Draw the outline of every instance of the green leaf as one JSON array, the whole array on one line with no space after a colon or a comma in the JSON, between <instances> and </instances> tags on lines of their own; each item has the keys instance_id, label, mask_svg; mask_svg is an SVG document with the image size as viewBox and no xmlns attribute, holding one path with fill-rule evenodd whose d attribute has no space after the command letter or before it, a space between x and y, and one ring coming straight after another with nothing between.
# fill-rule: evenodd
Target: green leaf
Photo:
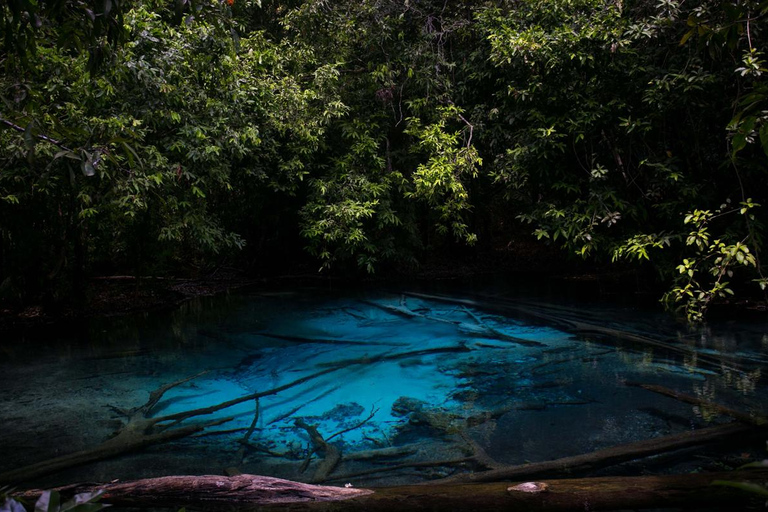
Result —
<instances>
[{"instance_id":1,"label":"green leaf","mask_svg":"<svg viewBox=\"0 0 768 512\"><path fill-rule=\"evenodd\" d=\"M23 138L27 149L32 150L35 148L36 139L33 133L34 121L30 121L27 126L24 132Z\"/></svg>"},{"instance_id":2,"label":"green leaf","mask_svg":"<svg viewBox=\"0 0 768 512\"><path fill-rule=\"evenodd\" d=\"M761 125L759 131L759 135L761 146L765 154L768 156L768 123Z\"/></svg>"},{"instance_id":3,"label":"green leaf","mask_svg":"<svg viewBox=\"0 0 768 512\"><path fill-rule=\"evenodd\" d=\"M730 481L716 480L712 482L712 485L724 486L736 488L748 492L762 496L768 496L768 489L758 484L748 483L744 482Z\"/></svg>"},{"instance_id":4,"label":"green leaf","mask_svg":"<svg viewBox=\"0 0 768 512\"><path fill-rule=\"evenodd\" d=\"M743 149L746 145L746 135L743 133L738 133L732 137L732 154L734 155Z\"/></svg>"},{"instance_id":5,"label":"green leaf","mask_svg":"<svg viewBox=\"0 0 768 512\"><path fill-rule=\"evenodd\" d=\"M679 44L682 46L696 33L696 29L692 28L682 37Z\"/></svg>"},{"instance_id":6,"label":"green leaf","mask_svg":"<svg viewBox=\"0 0 768 512\"><path fill-rule=\"evenodd\" d=\"M40 496L35 505L35 512L58 512L60 507L60 494L56 491L44 491Z\"/></svg>"},{"instance_id":7,"label":"green leaf","mask_svg":"<svg viewBox=\"0 0 768 512\"><path fill-rule=\"evenodd\" d=\"M144 163L138 155L134 148L125 142L121 142L121 144L126 151L126 155L129 161L129 165L133 166L135 161L140 169L144 167Z\"/></svg>"}]
</instances>

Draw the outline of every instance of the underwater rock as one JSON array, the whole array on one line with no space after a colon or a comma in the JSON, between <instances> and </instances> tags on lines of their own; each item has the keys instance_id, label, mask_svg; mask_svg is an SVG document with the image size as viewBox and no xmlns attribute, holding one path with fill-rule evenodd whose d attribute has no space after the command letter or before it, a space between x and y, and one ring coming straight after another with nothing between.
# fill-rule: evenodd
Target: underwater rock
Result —
<instances>
[{"instance_id":1,"label":"underwater rock","mask_svg":"<svg viewBox=\"0 0 768 512\"><path fill-rule=\"evenodd\" d=\"M454 420L459 419L459 416L439 409L434 409L427 411L417 411L412 413L409 418L409 422L411 425L422 426L428 426L436 429L440 431L448 431L452 429Z\"/></svg>"},{"instance_id":2,"label":"underwater rock","mask_svg":"<svg viewBox=\"0 0 768 512\"><path fill-rule=\"evenodd\" d=\"M415 398L402 396L395 401L392 406L391 412L393 416L400 416L400 417L408 415L414 412L421 412L428 404L424 401Z\"/></svg>"},{"instance_id":3,"label":"underwater rock","mask_svg":"<svg viewBox=\"0 0 768 512\"><path fill-rule=\"evenodd\" d=\"M420 366L424 366L430 364L426 362L421 358L415 358L413 359L409 359L398 362L398 366L402 368L406 368Z\"/></svg>"},{"instance_id":4,"label":"underwater rock","mask_svg":"<svg viewBox=\"0 0 768 512\"><path fill-rule=\"evenodd\" d=\"M424 401L410 397L400 397L394 403L392 407L392 415L396 417L407 417L408 422L395 427L400 430L410 427L429 427L444 431L451 428L452 421L460 417L458 415L450 413L440 408L436 408L430 407L428 403Z\"/></svg>"},{"instance_id":5,"label":"underwater rock","mask_svg":"<svg viewBox=\"0 0 768 512\"><path fill-rule=\"evenodd\" d=\"M477 402L477 401L481 396L479 392L474 389L465 390L467 389L450 394L451 399L462 402L471 403Z\"/></svg>"},{"instance_id":6,"label":"underwater rock","mask_svg":"<svg viewBox=\"0 0 768 512\"><path fill-rule=\"evenodd\" d=\"M263 358L265 356L261 353L253 353L255 354L250 354L244 357L234 368L235 372L245 369L249 368L255 364L258 360Z\"/></svg>"},{"instance_id":7,"label":"underwater rock","mask_svg":"<svg viewBox=\"0 0 768 512\"><path fill-rule=\"evenodd\" d=\"M332 409L324 413L321 418L325 420L333 420L339 422L341 422L349 418L360 416L365 410L363 406L357 403L353 402L352 403L340 404L337 405Z\"/></svg>"}]
</instances>

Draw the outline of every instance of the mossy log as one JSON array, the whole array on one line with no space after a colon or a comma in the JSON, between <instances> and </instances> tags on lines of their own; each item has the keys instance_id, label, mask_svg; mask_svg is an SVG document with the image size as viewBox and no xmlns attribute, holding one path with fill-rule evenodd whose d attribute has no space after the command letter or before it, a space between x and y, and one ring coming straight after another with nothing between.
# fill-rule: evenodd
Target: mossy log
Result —
<instances>
[{"instance_id":1,"label":"mossy log","mask_svg":"<svg viewBox=\"0 0 768 512\"><path fill-rule=\"evenodd\" d=\"M103 492L102 502L114 505L143 508L166 507L177 509L181 506L207 510L257 509L262 510L316 510L386 512L397 510L505 511L518 510L548 512L582 510L602 510L660 508L711 509L719 506L729 510L740 510L757 501L755 495L734 487L712 484L719 481L734 481L758 484L768 481L768 469L746 471L631 477L613 477L555 480L520 483L460 484L448 486L402 486L368 489L311 485L268 477L251 475L221 476L175 476L99 485L76 485L58 489L65 495L98 491ZM42 491L35 490L15 494L17 498L35 499Z\"/></svg>"}]
</instances>

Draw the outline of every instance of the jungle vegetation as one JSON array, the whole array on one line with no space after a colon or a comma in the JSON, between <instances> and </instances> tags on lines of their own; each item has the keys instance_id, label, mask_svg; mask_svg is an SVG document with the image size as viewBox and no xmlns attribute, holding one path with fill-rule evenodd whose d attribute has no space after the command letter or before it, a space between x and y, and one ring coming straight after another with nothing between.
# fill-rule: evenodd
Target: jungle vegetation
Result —
<instances>
[{"instance_id":1,"label":"jungle vegetation","mask_svg":"<svg viewBox=\"0 0 768 512\"><path fill-rule=\"evenodd\" d=\"M486 244L500 226L520 225L532 236L563 248L563 256L650 266L668 286L665 302L692 320L701 319L714 300L767 287L760 260L765 233L768 136L768 87L764 79L767 0L500 0L469 2L450 0L6 0L0 7L0 295L8 302L72 297L89 274L116 270L146 276L238 257L252 265L286 250L305 250L323 271L371 273L418 263L426 252Z\"/></svg>"}]
</instances>

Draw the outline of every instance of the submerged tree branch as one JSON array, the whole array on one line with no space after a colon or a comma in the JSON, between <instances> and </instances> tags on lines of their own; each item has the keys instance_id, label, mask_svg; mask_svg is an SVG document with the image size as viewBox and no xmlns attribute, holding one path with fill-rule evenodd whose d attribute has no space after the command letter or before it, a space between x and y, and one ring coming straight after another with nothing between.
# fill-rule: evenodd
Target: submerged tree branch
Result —
<instances>
[{"instance_id":1,"label":"submerged tree branch","mask_svg":"<svg viewBox=\"0 0 768 512\"><path fill-rule=\"evenodd\" d=\"M744 436L759 431L755 428L737 424L727 424L636 442L612 447L584 454L547 461L511 466L481 472L460 474L430 483L449 484L465 482L488 482L558 475L571 475L586 472L613 465L691 446L743 438Z\"/></svg>"}]
</instances>

